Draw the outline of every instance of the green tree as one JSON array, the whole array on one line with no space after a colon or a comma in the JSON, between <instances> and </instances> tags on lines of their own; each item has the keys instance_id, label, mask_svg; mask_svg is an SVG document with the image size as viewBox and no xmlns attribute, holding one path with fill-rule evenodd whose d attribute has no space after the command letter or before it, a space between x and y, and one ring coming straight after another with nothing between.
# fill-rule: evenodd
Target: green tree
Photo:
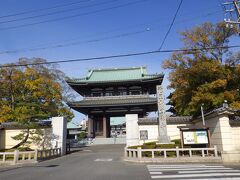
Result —
<instances>
[{"instance_id":1,"label":"green tree","mask_svg":"<svg viewBox=\"0 0 240 180\"><path fill-rule=\"evenodd\" d=\"M22 131L22 133L12 138L17 140L21 140L21 142L12 148L19 147L27 143L30 134L34 132L29 130L37 128L37 121L47 119L54 116L64 116L69 119L73 118L73 114L63 101L64 97L63 98L64 91L63 84L61 81L63 74L53 66L49 65L38 64L38 65L19 66L5 67L0 68L0 122L18 122L25 130ZM20 59L17 64L36 63L41 63L46 62L45 60L36 58L31 60L27 59Z\"/></svg>"},{"instance_id":2,"label":"green tree","mask_svg":"<svg viewBox=\"0 0 240 180\"><path fill-rule=\"evenodd\" d=\"M236 55L228 56L229 52L228 48L219 48L207 49L210 47L218 47L227 46L231 37L236 33L235 29L227 29L224 23L219 23L215 25L210 23L206 23L181 33L182 41L184 45L182 49L202 49L200 50L187 50L183 52L174 52L171 57L165 60L163 64L163 67L170 70L169 78L170 82L169 88L174 90L169 102L174 106L177 115L195 115L199 114L201 104L204 104L206 111L220 106L224 100L228 101L231 107L240 108L239 85L240 70L239 59L237 60Z\"/></svg>"}]
</instances>

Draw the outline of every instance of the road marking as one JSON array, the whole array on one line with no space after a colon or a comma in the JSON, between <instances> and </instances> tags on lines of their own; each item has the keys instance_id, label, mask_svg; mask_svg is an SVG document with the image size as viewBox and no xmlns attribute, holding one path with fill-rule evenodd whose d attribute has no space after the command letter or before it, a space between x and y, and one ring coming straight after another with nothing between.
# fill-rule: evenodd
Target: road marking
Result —
<instances>
[{"instance_id":1,"label":"road marking","mask_svg":"<svg viewBox=\"0 0 240 180\"><path fill-rule=\"evenodd\" d=\"M162 174L162 172L148 172L151 174Z\"/></svg>"},{"instance_id":2,"label":"road marking","mask_svg":"<svg viewBox=\"0 0 240 180\"><path fill-rule=\"evenodd\" d=\"M217 166L213 165L215 166L203 165L147 165L148 168L167 168L165 167L170 168L174 168L179 167L183 168L188 167L225 167L221 165L222 166Z\"/></svg>"},{"instance_id":3,"label":"road marking","mask_svg":"<svg viewBox=\"0 0 240 180\"><path fill-rule=\"evenodd\" d=\"M96 159L93 161L100 162L109 162L113 160L111 159Z\"/></svg>"},{"instance_id":4,"label":"road marking","mask_svg":"<svg viewBox=\"0 0 240 180\"><path fill-rule=\"evenodd\" d=\"M177 178L187 178L191 177L189 178L198 177L209 177L216 176L214 177L219 176L221 177L226 176L240 176L240 173L211 173L207 174L183 174L169 175L153 176L151 176L151 178L156 179L156 178L160 179Z\"/></svg>"},{"instance_id":5,"label":"road marking","mask_svg":"<svg viewBox=\"0 0 240 180\"><path fill-rule=\"evenodd\" d=\"M185 180L190 178L193 180L207 180L205 179L214 180L219 180L223 179L227 180L229 179L236 180L240 180L240 170L238 170L222 166L223 165L206 165L198 164L200 165L192 164L185 164L183 165L147 165L147 168L152 179L175 179L181 180L179 179Z\"/></svg>"},{"instance_id":6,"label":"road marking","mask_svg":"<svg viewBox=\"0 0 240 180\"><path fill-rule=\"evenodd\" d=\"M197 166L197 167L201 166L202 168L202 166L207 167L213 167L209 165L199 164L191 164L179 165L175 164L177 165L147 165L147 167L193 167ZM224 167L221 165L222 166L217 165L219 166L213 166L216 167Z\"/></svg>"},{"instance_id":7,"label":"road marking","mask_svg":"<svg viewBox=\"0 0 240 180\"><path fill-rule=\"evenodd\" d=\"M223 173L228 172L240 172L240 170L229 169L223 170L219 170L215 169L217 170L204 170L200 172L203 173L208 173L221 172L225 172ZM183 174L194 173L199 173L199 171L178 171L179 174Z\"/></svg>"},{"instance_id":8,"label":"road marking","mask_svg":"<svg viewBox=\"0 0 240 180\"><path fill-rule=\"evenodd\" d=\"M189 170L215 170L219 169L224 170L231 169L233 168L227 168L223 167L217 168L211 167L213 168L208 167L210 168L205 168L201 167L203 168L153 168L155 169L149 168L149 171L176 171L187 170L191 171Z\"/></svg>"},{"instance_id":9,"label":"road marking","mask_svg":"<svg viewBox=\"0 0 240 180\"><path fill-rule=\"evenodd\" d=\"M240 180L240 178L238 177L228 177L230 178L226 177L222 178L218 177L220 178L204 178L204 180L236 180ZM195 178L190 180L203 180L201 177L201 179L197 178L198 179ZM187 180L185 179L176 179L179 180Z\"/></svg>"}]
</instances>

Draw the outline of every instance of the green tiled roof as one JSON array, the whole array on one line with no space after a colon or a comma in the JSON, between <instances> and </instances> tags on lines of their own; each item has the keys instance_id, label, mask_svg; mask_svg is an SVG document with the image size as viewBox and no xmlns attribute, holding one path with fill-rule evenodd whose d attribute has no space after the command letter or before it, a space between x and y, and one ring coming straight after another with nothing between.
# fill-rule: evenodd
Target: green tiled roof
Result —
<instances>
[{"instance_id":1,"label":"green tiled roof","mask_svg":"<svg viewBox=\"0 0 240 180\"><path fill-rule=\"evenodd\" d=\"M136 105L145 104L153 104L157 103L157 99L152 97L147 97L149 98L143 97L145 98L135 98L117 99L106 99L88 100L82 100L82 101L67 103L71 106L69 107L93 107L108 106L112 106L117 105L115 106L123 105L127 105L138 104Z\"/></svg>"},{"instance_id":2,"label":"green tiled roof","mask_svg":"<svg viewBox=\"0 0 240 180\"><path fill-rule=\"evenodd\" d=\"M75 129L80 128L80 127L76 125L76 124L72 122L68 122L67 125L67 129Z\"/></svg>"},{"instance_id":3,"label":"green tiled roof","mask_svg":"<svg viewBox=\"0 0 240 180\"><path fill-rule=\"evenodd\" d=\"M85 83L104 82L116 82L123 81L140 80L155 79L159 78L163 78L163 74L147 74L147 70L146 67L135 67L131 68L125 68L105 69L97 69L89 70L87 77L78 79L68 79L67 82L78 83Z\"/></svg>"}]
</instances>

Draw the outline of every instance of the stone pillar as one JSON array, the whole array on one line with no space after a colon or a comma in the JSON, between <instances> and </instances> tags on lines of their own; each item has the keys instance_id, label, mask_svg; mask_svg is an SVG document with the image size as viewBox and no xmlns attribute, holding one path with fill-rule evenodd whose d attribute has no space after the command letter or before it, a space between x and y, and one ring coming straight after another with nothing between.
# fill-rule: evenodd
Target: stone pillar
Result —
<instances>
[{"instance_id":1,"label":"stone pillar","mask_svg":"<svg viewBox=\"0 0 240 180\"><path fill-rule=\"evenodd\" d=\"M61 148L61 152L63 156L64 155L66 154L66 147L67 131L67 120L63 117L53 117L52 120L52 131L53 135L52 144L53 148L58 147L56 148Z\"/></svg>"},{"instance_id":2,"label":"stone pillar","mask_svg":"<svg viewBox=\"0 0 240 180\"><path fill-rule=\"evenodd\" d=\"M93 133L93 120L92 119L88 117L88 136L91 137L92 137Z\"/></svg>"},{"instance_id":3,"label":"stone pillar","mask_svg":"<svg viewBox=\"0 0 240 180\"><path fill-rule=\"evenodd\" d=\"M157 85L156 87L157 93L157 97L158 113L159 133L159 143L166 144L170 143L169 136L168 138L167 132L167 128L166 117L164 105L164 98L163 89L161 85Z\"/></svg>"},{"instance_id":4,"label":"stone pillar","mask_svg":"<svg viewBox=\"0 0 240 180\"><path fill-rule=\"evenodd\" d=\"M107 120L106 116L103 116L103 137L106 138L107 138Z\"/></svg>"}]
</instances>

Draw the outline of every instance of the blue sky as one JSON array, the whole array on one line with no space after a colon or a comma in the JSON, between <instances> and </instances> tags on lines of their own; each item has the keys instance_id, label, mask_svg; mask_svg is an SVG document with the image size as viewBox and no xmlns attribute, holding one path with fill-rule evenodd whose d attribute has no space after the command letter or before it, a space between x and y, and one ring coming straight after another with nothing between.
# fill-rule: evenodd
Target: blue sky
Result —
<instances>
[{"instance_id":1,"label":"blue sky","mask_svg":"<svg viewBox=\"0 0 240 180\"><path fill-rule=\"evenodd\" d=\"M44 58L50 61L101 56L134 52L153 50L157 49L160 45L178 5L180 0L173 0L169 1L163 0L66 0L43 0L39 1L31 0L9 0L0 2L0 64L15 62L21 57L28 57L26 58L39 57ZM175 23L162 49L172 49L181 47L181 43L179 33L191 27L207 21L215 23L223 20L224 16L219 0L184 0ZM166 74L164 82L164 88L168 85L167 76L167 72L161 68L161 63L171 55L166 53L151 55L97 61L60 64L59 68L71 77L81 77L86 75L88 69L95 68L147 66L150 73L163 72ZM1 17L7 15L19 13L28 11L32 12L8 17ZM5 53L14 50L21 50L16 53ZM76 121L84 116L77 114ZM64 47L52 48L57 45L64 45ZM61 6L71 2L74 4L67 6ZM37 51L36 47L45 48ZM233 42L240 41L233 38ZM40 23L44 21L50 21L52 22ZM61 20L53 21L60 18L64 18ZM32 16L41 16L35 18ZM168 89L165 94L168 94ZM47 16L45 14L52 14Z\"/></svg>"}]
</instances>

